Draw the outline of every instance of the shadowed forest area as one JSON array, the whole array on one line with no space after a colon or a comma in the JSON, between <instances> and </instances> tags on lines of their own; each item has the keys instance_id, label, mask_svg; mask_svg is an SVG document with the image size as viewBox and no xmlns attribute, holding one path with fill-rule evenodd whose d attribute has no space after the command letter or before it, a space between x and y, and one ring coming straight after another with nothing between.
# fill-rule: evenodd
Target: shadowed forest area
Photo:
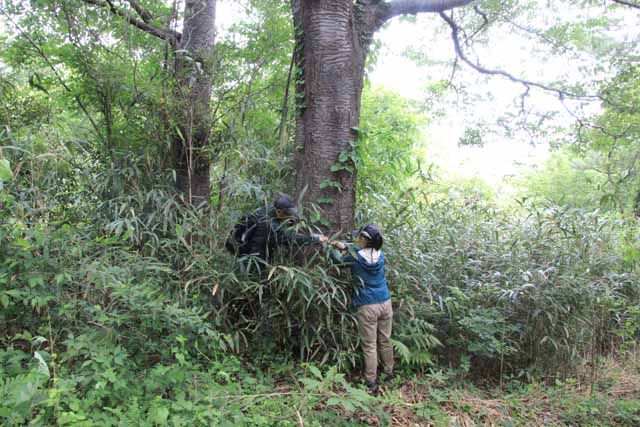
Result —
<instances>
[{"instance_id":1,"label":"shadowed forest area","mask_svg":"<svg viewBox=\"0 0 640 427\"><path fill-rule=\"evenodd\" d=\"M0 424L8 426L489 426L640 426L640 3L634 1L354 0L1 0L0 5ZM392 302L395 378L373 395L363 386L363 360L349 272L331 261L331 247L323 241L279 249L263 265L253 256L237 256L224 247L234 227L245 214L271 205L283 193L295 199L299 216L295 232L350 241L350 231L373 222L384 234L385 271ZM464 178L438 164L428 132L450 114L464 119L465 127L451 146L479 146L495 140L549 146L547 161L503 180L507 193L480 177ZM401 22L415 45L402 54L420 66L426 83L409 99L370 78L385 51L387 28ZM509 108L486 107L505 95ZM507 61L523 54L526 62ZM485 158L499 169L501 160Z\"/></svg>"}]
</instances>

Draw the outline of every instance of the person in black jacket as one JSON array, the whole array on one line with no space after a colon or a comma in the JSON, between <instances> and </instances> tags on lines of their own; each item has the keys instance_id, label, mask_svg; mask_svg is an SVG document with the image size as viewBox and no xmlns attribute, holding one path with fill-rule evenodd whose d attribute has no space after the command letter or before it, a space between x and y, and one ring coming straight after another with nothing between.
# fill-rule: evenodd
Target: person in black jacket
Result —
<instances>
[{"instance_id":1,"label":"person in black jacket","mask_svg":"<svg viewBox=\"0 0 640 427\"><path fill-rule=\"evenodd\" d=\"M261 208L247 216L240 222L244 222L240 233L234 232L234 236L237 241L237 254L241 256L251 255L256 257L261 261L270 262L277 251L284 247L288 248L297 247L316 242L325 242L328 238L319 234L301 234L296 232L294 225L298 218L298 212L295 204L288 195L281 195L275 201L272 207L266 208Z\"/></svg>"}]
</instances>

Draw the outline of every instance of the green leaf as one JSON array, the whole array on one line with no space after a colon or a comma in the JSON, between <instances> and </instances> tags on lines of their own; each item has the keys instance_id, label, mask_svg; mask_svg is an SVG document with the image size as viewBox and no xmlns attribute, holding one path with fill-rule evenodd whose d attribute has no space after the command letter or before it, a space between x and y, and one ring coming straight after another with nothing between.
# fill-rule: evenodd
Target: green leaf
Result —
<instances>
[{"instance_id":1,"label":"green leaf","mask_svg":"<svg viewBox=\"0 0 640 427\"><path fill-rule=\"evenodd\" d=\"M340 192L342 190L342 186L339 182L327 179L324 179L320 184L320 189L322 189L333 188Z\"/></svg>"},{"instance_id":2,"label":"green leaf","mask_svg":"<svg viewBox=\"0 0 640 427\"><path fill-rule=\"evenodd\" d=\"M341 404L342 403L342 399L336 397L332 397L328 399L326 403L329 406L337 406Z\"/></svg>"},{"instance_id":3,"label":"green leaf","mask_svg":"<svg viewBox=\"0 0 640 427\"><path fill-rule=\"evenodd\" d=\"M32 246L30 242L27 240L23 238L17 237L19 238L14 239L13 243L21 248L26 250L30 250Z\"/></svg>"},{"instance_id":4,"label":"green leaf","mask_svg":"<svg viewBox=\"0 0 640 427\"><path fill-rule=\"evenodd\" d=\"M352 173L354 172L354 167L348 164L346 164L336 163L331 166L330 170L333 172L338 172L342 170Z\"/></svg>"},{"instance_id":5,"label":"green leaf","mask_svg":"<svg viewBox=\"0 0 640 427\"><path fill-rule=\"evenodd\" d=\"M320 380L324 379L323 378L321 371L315 366L310 364L309 369L314 376Z\"/></svg>"},{"instance_id":6,"label":"green leaf","mask_svg":"<svg viewBox=\"0 0 640 427\"><path fill-rule=\"evenodd\" d=\"M151 412L151 419L156 423L161 425L166 424L167 420L168 420L169 412L168 408L164 407L155 407Z\"/></svg>"},{"instance_id":7,"label":"green leaf","mask_svg":"<svg viewBox=\"0 0 640 427\"><path fill-rule=\"evenodd\" d=\"M314 380L310 378L303 378L299 380L305 385L305 389L309 390L310 391L316 390L321 388L322 384L318 381Z\"/></svg>"},{"instance_id":8,"label":"green leaf","mask_svg":"<svg viewBox=\"0 0 640 427\"><path fill-rule=\"evenodd\" d=\"M318 204L325 204L329 205L333 204L334 200L333 198L327 196L323 196L317 199L317 201Z\"/></svg>"},{"instance_id":9,"label":"green leaf","mask_svg":"<svg viewBox=\"0 0 640 427\"><path fill-rule=\"evenodd\" d=\"M31 382L26 382L19 384L19 387L14 392L14 402L18 405L32 401L36 395L38 391L37 383Z\"/></svg>"},{"instance_id":10,"label":"green leaf","mask_svg":"<svg viewBox=\"0 0 640 427\"><path fill-rule=\"evenodd\" d=\"M356 409L355 405L350 401L349 400L345 400L343 399L340 403L343 408L347 411L350 412L354 412Z\"/></svg>"},{"instance_id":11,"label":"green leaf","mask_svg":"<svg viewBox=\"0 0 640 427\"><path fill-rule=\"evenodd\" d=\"M411 358L411 353L408 347L403 343L397 340L391 339L392 344L397 354L399 354L402 359L407 363L409 363Z\"/></svg>"},{"instance_id":12,"label":"green leaf","mask_svg":"<svg viewBox=\"0 0 640 427\"><path fill-rule=\"evenodd\" d=\"M33 275L27 279L27 281L30 287L41 286L45 285L45 279L43 276L39 275Z\"/></svg>"},{"instance_id":13,"label":"green leaf","mask_svg":"<svg viewBox=\"0 0 640 427\"><path fill-rule=\"evenodd\" d=\"M11 181L13 177L13 174L10 165L9 161L6 159L0 159L0 181Z\"/></svg>"},{"instance_id":14,"label":"green leaf","mask_svg":"<svg viewBox=\"0 0 640 427\"><path fill-rule=\"evenodd\" d=\"M50 378L50 372L46 362L40 353L36 351L35 353L34 351L34 358L38 361L38 365L37 372L44 375L48 378Z\"/></svg>"}]
</instances>

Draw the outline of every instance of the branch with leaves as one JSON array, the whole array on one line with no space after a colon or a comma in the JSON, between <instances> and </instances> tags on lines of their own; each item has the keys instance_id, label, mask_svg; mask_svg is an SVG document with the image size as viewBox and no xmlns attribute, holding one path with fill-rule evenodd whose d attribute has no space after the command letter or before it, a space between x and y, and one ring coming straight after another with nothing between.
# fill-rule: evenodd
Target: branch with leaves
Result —
<instances>
[{"instance_id":1,"label":"branch with leaves","mask_svg":"<svg viewBox=\"0 0 640 427\"><path fill-rule=\"evenodd\" d=\"M550 86L529 80L517 77L512 74L502 70L490 69L483 66L476 62L471 61L466 55L462 49L459 36L461 29L453 19L443 12L439 12L440 17L447 23L451 30L451 34L457 58L458 58L475 70L483 74L503 76L513 82L522 84L528 89L534 87L547 92L555 93L560 99L571 98L575 99L592 100L600 99L600 97L593 95L583 95L572 92L565 89Z\"/></svg>"},{"instance_id":2,"label":"branch with leaves","mask_svg":"<svg viewBox=\"0 0 640 427\"><path fill-rule=\"evenodd\" d=\"M365 15L358 18L361 20L361 28L368 34L372 34L388 21L395 17L405 15L415 15L419 13L441 12L470 4L475 0L396 0L389 2L385 2L378 0L357 0L356 5L357 9L366 11Z\"/></svg>"},{"instance_id":3,"label":"branch with leaves","mask_svg":"<svg viewBox=\"0 0 640 427\"><path fill-rule=\"evenodd\" d=\"M150 23L153 18L151 14L140 6L135 0L128 0L128 2L141 19L136 18L134 15L125 10L116 7L111 0L82 0L83 2L103 8L107 9L113 14L122 18L132 25L154 36L167 41L173 45L177 44L181 37L180 33L173 30L160 28L155 26Z\"/></svg>"},{"instance_id":4,"label":"branch with leaves","mask_svg":"<svg viewBox=\"0 0 640 427\"><path fill-rule=\"evenodd\" d=\"M620 0L612 0L613 2L626 6L634 8L640 9L640 4L631 2L630 1Z\"/></svg>"},{"instance_id":5,"label":"branch with leaves","mask_svg":"<svg viewBox=\"0 0 640 427\"><path fill-rule=\"evenodd\" d=\"M137 13L142 19L144 22L148 23L153 20L153 16L136 1L134 0L127 0L128 2L131 6Z\"/></svg>"},{"instance_id":6,"label":"branch with leaves","mask_svg":"<svg viewBox=\"0 0 640 427\"><path fill-rule=\"evenodd\" d=\"M6 11L6 10L0 7L0 11L15 28L19 32L21 36L25 38L52 71L55 77L64 89L71 94L79 107L83 112L91 124L96 134L100 140L104 142L102 132L77 93L72 90L58 71L49 57L43 50L39 44L37 44L27 31L23 30L21 26L15 21L12 18Z\"/></svg>"}]
</instances>

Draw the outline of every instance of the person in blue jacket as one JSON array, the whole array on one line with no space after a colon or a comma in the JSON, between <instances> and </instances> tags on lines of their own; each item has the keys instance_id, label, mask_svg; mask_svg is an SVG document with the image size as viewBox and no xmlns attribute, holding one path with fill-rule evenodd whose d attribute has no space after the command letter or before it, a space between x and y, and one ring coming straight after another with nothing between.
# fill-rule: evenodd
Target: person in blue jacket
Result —
<instances>
[{"instance_id":1,"label":"person in blue jacket","mask_svg":"<svg viewBox=\"0 0 640 427\"><path fill-rule=\"evenodd\" d=\"M357 244L353 245L338 241L332 241L331 244L343 252L331 251L331 258L341 265L350 266L354 285L352 296L352 304L357 310L358 327L365 364L365 378L367 387L371 393L375 393L379 390L377 378L378 355L380 355L386 377L385 382L394 379L393 369L394 365L393 349L390 339L392 328L392 321L393 313L390 294L385 277L384 264L384 254L381 249L383 242L383 238L379 229L374 224L368 224L356 231Z\"/></svg>"}]
</instances>

